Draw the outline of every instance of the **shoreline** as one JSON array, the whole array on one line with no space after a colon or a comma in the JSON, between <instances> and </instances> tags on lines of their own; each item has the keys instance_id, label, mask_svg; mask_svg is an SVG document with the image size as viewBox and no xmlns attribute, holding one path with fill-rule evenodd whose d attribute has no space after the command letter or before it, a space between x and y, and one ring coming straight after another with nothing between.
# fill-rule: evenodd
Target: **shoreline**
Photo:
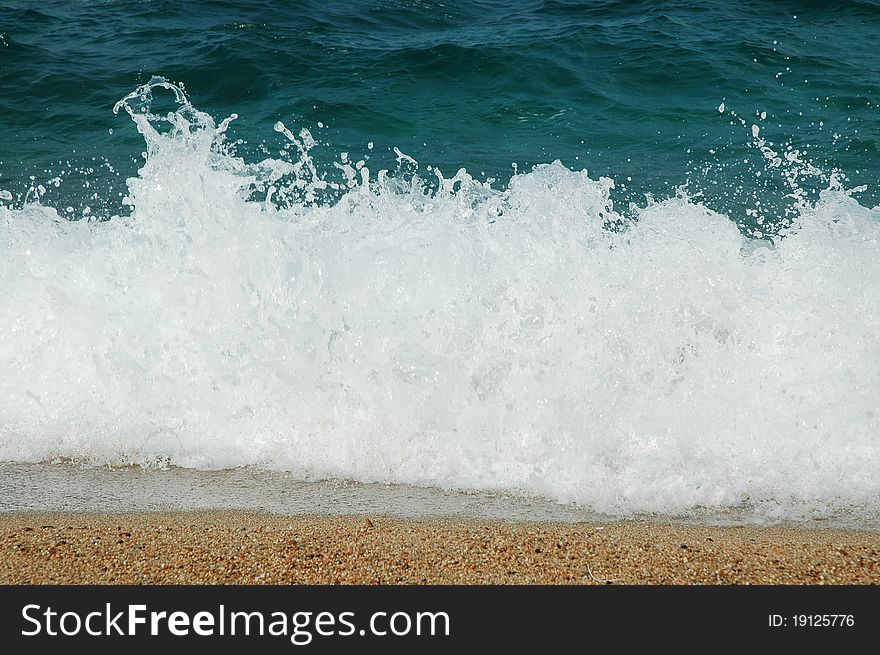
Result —
<instances>
[{"instance_id":1,"label":"shoreline","mask_svg":"<svg viewBox=\"0 0 880 655\"><path fill-rule=\"evenodd\" d=\"M770 506L766 503L719 508L695 507L678 514L638 514L627 516L606 515L585 505L562 502L540 496L520 495L504 491L443 489L438 487L383 483L367 483L344 479L303 480L290 473L245 467L217 470L187 469L173 466L166 469L103 467L69 463L22 463L0 462L0 514L47 513L114 514L232 510L281 515L352 516L387 516L413 520L445 518L544 523L607 523L626 521L704 526L782 527L852 530L880 533L880 498L870 505L844 507Z\"/></svg>"},{"instance_id":2,"label":"shoreline","mask_svg":"<svg viewBox=\"0 0 880 655\"><path fill-rule=\"evenodd\" d=\"M719 527L633 521L571 523L449 518L409 519L384 516L287 516L248 511L218 510L132 513L0 513L0 584L650 584L880 584L880 532L812 527Z\"/></svg>"}]
</instances>

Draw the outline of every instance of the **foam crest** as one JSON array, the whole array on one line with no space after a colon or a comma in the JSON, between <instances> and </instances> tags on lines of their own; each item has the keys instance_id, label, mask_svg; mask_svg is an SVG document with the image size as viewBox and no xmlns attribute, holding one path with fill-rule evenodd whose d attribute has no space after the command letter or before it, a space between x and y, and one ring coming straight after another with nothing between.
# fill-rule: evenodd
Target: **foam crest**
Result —
<instances>
[{"instance_id":1,"label":"foam crest","mask_svg":"<svg viewBox=\"0 0 880 655\"><path fill-rule=\"evenodd\" d=\"M275 127L297 143L298 160L246 163L224 148L222 123L192 108L180 88L156 79L116 105L130 112L148 145L148 159L128 185L131 215L71 222L42 205L0 206L0 366L0 460L29 462L68 458L103 464L175 465L205 469L251 465L314 478L332 477L542 495L621 515L755 504L769 516L880 504L880 369L879 208L868 209L833 184L814 205L804 204L783 235L771 241L745 238L731 220L681 195L620 215L609 198L614 182L552 163L513 177L503 192L462 172L435 181L352 166L338 201L322 202L320 192L332 183L313 166L307 136ZM163 118L149 113L149 95L158 88L170 89L180 109Z\"/></svg>"}]
</instances>

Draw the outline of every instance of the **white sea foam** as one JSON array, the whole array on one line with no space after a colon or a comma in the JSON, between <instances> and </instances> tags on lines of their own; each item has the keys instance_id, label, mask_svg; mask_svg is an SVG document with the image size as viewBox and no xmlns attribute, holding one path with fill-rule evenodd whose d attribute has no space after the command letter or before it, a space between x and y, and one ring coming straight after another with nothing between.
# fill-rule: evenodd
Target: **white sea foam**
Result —
<instances>
[{"instance_id":1,"label":"white sea foam","mask_svg":"<svg viewBox=\"0 0 880 655\"><path fill-rule=\"evenodd\" d=\"M880 504L880 209L863 207L842 188L832 187L813 205L802 205L792 228L773 242L745 239L731 220L681 195L640 209L632 222L616 213L608 196L613 183L553 163L513 177L506 191L495 190L462 172L429 193L420 181L351 169L349 190L336 202L318 202L303 192L322 187L306 149L297 163L271 161L250 165L222 151L213 119L189 108L174 115L172 131L156 131L158 118L132 106L140 93L119 106L130 110L148 144L148 160L128 186L132 215L103 222L62 220L54 209L36 204L0 209L0 460L31 462L70 457L100 464L163 463L205 469L251 465L294 472L305 478L335 477L468 489L497 489L578 502L609 513L682 512L697 506L761 505L769 515ZM280 204L249 199L258 185L304 199ZM602 227L614 219L628 226L617 232Z\"/></svg>"}]
</instances>

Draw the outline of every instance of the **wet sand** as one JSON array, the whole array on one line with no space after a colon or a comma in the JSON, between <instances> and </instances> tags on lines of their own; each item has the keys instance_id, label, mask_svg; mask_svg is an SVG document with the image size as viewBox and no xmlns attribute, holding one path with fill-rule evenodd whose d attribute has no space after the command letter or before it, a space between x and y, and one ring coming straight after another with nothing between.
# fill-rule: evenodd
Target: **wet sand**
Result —
<instances>
[{"instance_id":1,"label":"wet sand","mask_svg":"<svg viewBox=\"0 0 880 655\"><path fill-rule=\"evenodd\" d=\"M0 514L0 583L15 584L489 584L880 584L880 533L798 528L696 527L643 522L587 523L524 523L451 519L411 520L381 517L289 517L247 512L221 511L123 514Z\"/></svg>"}]
</instances>

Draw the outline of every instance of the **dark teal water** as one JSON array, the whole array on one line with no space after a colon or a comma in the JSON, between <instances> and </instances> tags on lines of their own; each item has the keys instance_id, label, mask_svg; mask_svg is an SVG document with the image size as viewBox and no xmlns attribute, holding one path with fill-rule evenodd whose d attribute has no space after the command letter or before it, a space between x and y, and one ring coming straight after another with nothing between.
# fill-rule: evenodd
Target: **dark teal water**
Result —
<instances>
[{"instance_id":1,"label":"dark teal water","mask_svg":"<svg viewBox=\"0 0 880 655\"><path fill-rule=\"evenodd\" d=\"M299 1L257 0L172 2L155 0L3 1L0 6L0 190L8 190L20 205L29 187L41 183L49 189L42 202L56 207L88 205L108 215L118 212L123 183L142 163L143 142L126 115L113 115L113 103L156 74L184 85L195 106L219 119L237 112L230 134L241 157L257 159L277 152L284 139L271 128L278 119L295 130L307 126L319 141L314 160L332 173L340 152L370 159L371 168L393 167L393 146L450 176L462 166L478 179L495 178L501 188L514 171L559 159L568 167L616 179L615 199L643 203L646 192L665 198L682 184L705 204L747 225L752 209L771 219L785 215L787 185L752 143L751 124L779 151L791 146L826 176L837 170L849 186L869 185L858 197L869 206L877 204L880 149L880 4L869 1L793 2L664 1L476 0ZM827 179L806 176L798 183L810 192L827 187Z\"/></svg>"}]
</instances>

